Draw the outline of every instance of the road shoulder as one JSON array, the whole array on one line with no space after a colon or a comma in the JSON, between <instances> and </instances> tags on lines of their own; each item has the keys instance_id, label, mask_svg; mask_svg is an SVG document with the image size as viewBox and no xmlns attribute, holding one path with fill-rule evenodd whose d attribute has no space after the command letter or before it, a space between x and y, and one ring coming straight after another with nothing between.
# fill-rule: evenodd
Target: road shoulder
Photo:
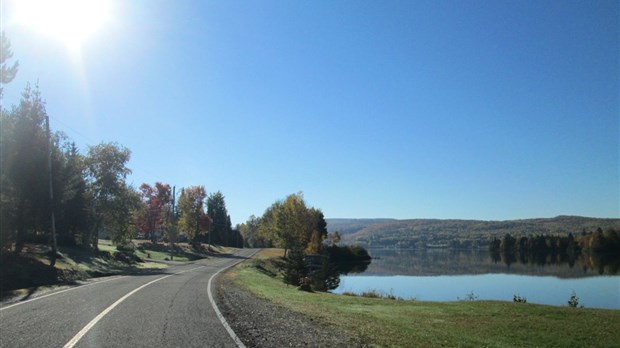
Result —
<instances>
[{"instance_id":1,"label":"road shoulder","mask_svg":"<svg viewBox=\"0 0 620 348\"><path fill-rule=\"evenodd\" d=\"M248 347L358 347L364 346L359 342L333 329L315 321L299 313L293 312L266 300L258 298L235 285L226 273L218 276L215 283L216 295L216 300L221 311L229 324L244 344Z\"/></svg>"}]
</instances>

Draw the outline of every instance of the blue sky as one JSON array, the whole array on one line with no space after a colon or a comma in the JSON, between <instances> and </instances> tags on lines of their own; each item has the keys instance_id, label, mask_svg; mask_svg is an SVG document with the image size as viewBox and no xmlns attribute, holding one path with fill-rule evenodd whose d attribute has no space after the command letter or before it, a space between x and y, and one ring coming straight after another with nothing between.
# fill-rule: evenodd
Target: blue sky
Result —
<instances>
[{"instance_id":1,"label":"blue sky","mask_svg":"<svg viewBox=\"0 0 620 348\"><path fill-rule=\"evenodd\" d=\"M495 220L568 215L620 218L620 43L619 6L617 1L184 1L110 0L111 15L103 28L83 41L77 54L61 42L14 20L13 2L3 1L3 28L12 42L14 56L21 62L17 80L6 86L4 105L16 104L26 83L39 83L54 130L64 131L83 149L103 141L116 141L132 150L130 182L136 185L161 181L177 186L204 185L208 192L223 191L234 224L245 221L251 214L259 215L276 200L301 190L309 204L322 209L327 217L455 218Z\"/></svg>"}]
</instances>

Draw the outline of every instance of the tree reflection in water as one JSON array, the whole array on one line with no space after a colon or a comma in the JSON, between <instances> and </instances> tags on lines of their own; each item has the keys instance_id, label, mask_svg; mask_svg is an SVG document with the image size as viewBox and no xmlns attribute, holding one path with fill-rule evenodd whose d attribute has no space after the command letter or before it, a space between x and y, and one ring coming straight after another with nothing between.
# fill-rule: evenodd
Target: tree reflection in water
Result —
<instances>
[{"instance_id":1,"label":"tree reflection in water","mask_svg":"<svg viewBox=\"0 0 620 348\"><path fill-rule=\"evenodd\" d=\"M574 278L601 275L618 275L620 268L620 256L612 254L593 254L583 253L576 255L562 254L558 253L542 254L496 253L479 250L429 249L404 250L386 249L370 249L370 254L376 261L366 267L354 268L341 271L344 273L365 270L365 274L397 275L451 275L501 273L530 275L555 276L562 278Z\"/></svg>"}]
</instances>

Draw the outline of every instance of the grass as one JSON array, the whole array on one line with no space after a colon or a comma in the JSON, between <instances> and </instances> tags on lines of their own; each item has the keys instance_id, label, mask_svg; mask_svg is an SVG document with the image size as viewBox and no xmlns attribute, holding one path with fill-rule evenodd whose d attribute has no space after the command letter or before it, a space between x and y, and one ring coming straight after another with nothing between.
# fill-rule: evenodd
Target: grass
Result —
<instances>
[{"instance_id":1,"label":"grass","mask_svg":"<svg viewBox=\"0 0 620 348\"><path fill-rule=\"evenodd\" d=\"M372 346L387 347L535 347L617 347L620 328L620 311L612 310L559 307L508 302L482 301L440 302L396 301L387 299L304 292L283 283L279 277L273 275L278 273L273 261L282 254L279 250L267 249L248 262L244 262L227 275L237 284L258 296L294 311L299 312L351 335L360 337Z\"/></svg>"},{"instance_id":2,"label":"grass","mask_svg":"<svg viewBox=\"0 0 620 348\"><path fill-rule=\"evenodd\" d=\"M137 244L136 255L143 259L145 258L164 261L164 260L183 261L183 262L196 260L206 258L213 255L224 254L232 252L234 248L225 247L213 245L209 246L201 245L200 249L195 249L191 244L185 243L176 243L173 247L167 244L161 243L152 243L149 241L133 241Z\"/></svg>"},{"instance_id":3,"label":"grass","mask_svg":"<svg viewBox=\"0 0 620 348\"><path fill-rule=\"evenodd\" d=\"M124 262L114 257L117 250L110 240L99 240L99 252L77 247L59 246L59 253L62 257L58 258L54 268L49 267L50 261L48 254L49 249L48 245L27 244L22 253L18 256L8 253L2 255L0 273L0 298L18 296L24 293L30 293L38 288L66 284L74 284L80 280L95 277L111 275L155 272L168 266L160 261L172 259L176 261L190 261L231 252L233 248L214 246L210 248L203 245L196 249L186 243L179 243L172 249L166 244L155 244L144 241L136 241L137 246L136 255L140 258L144 259L148 257L150 261L131 263Z\"/></svg>"}]
</instances>

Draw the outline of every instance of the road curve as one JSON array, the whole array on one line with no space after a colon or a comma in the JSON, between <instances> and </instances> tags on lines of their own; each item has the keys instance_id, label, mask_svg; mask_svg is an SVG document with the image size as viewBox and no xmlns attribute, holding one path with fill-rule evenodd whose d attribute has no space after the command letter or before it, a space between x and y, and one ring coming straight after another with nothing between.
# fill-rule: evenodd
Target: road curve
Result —
<instances>
[{"instance_id":1,"label":"road curve","mask_svg":"<svg viewBox=\"0 0 620 348\"><path fill-rule=\"evenodd\" d=\"M253 254L254 250L243 249L231 256L215 257L172 267L153 274L110 278L66 291L61 291L34 300L0 308L0 347L110 347L133 346L164 347L239 347L218 317L209 299L208 289L209 279L218 272Z\"/></svg>"}]
</instances>

